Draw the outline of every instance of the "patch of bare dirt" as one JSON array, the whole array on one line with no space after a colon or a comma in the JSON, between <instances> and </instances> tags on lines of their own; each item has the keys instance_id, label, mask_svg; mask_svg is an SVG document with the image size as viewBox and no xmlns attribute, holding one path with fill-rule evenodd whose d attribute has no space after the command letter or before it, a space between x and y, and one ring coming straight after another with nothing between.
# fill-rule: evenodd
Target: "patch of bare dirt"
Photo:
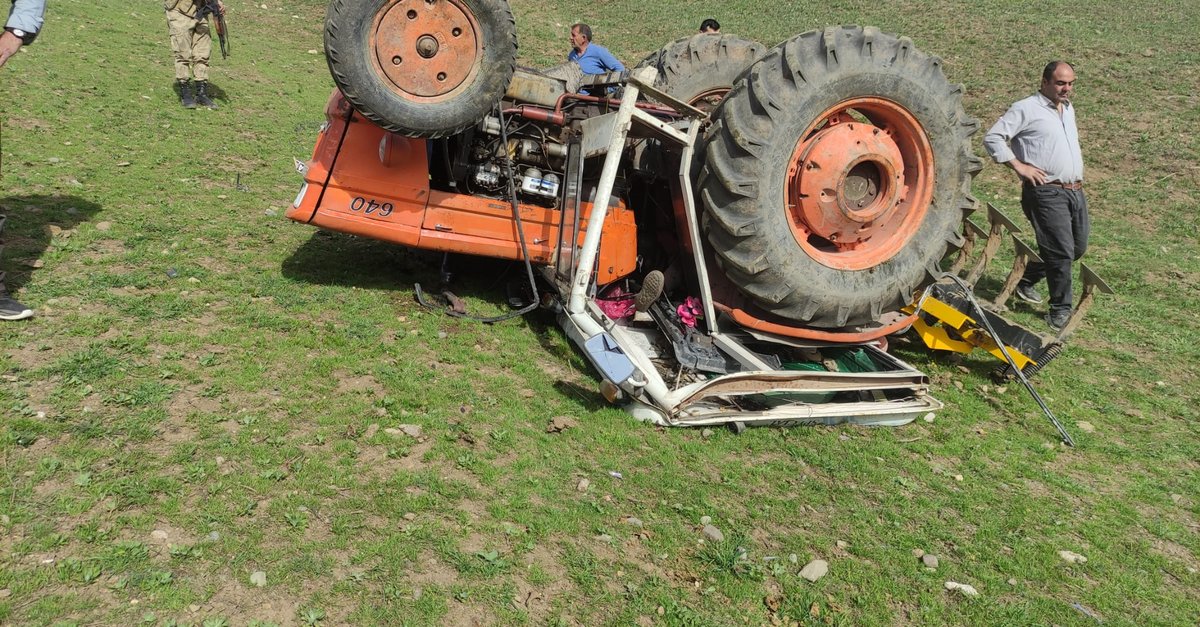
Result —
<instances>
[{"instance_id":1,"label":"patch of bare dirt","mask_svg":"<svg viewBox=\"0 0 1200 627\"><path fill-rule=\"evenodd\" d=\"M459 575L457 570L451 565L445 563L430 552L426 551L422 553L414 566L413 572L407 575L406 580L413 585L428 586L432 585L447 588L458 582Z\"/></svg>"},{"instance_id":2,"label":"patch of bare dirt","mask_svg":"<svg viewBox=\"0 0 1200 627\"><path fill-rule=\"evenodd\" d=\"M386 446L362 445L356 464L365 476L371 478L386 479L401 473L413 473L424 469L428 465L424 460L425 455L434 445L432 439L412 445L404 456L396 458L388 457Z\"/></svg>"},{"instance_id":3,"label":"patch of bare dirt","mask_svg":"<svg viewBox=\"0 0 1200 627\"><path fill-rule=\"evenodd\" d=\"M337 370L332 374L338 386L335 391L337 394L360 393L367 393L376 398L382 398L386 392L383 386L371 375L358 375L342 370Z\"/></svg>"},{"instance_id":4,"label":"patch of bare dirt","mask_svg":"<svg viewBox=\"0 0 1200 627\"><path fill-rule=\"evenodd\" d=\"M458 502L456 505L457 510L466 514L469 520L473 523L488 517L487 511L485 503L471 499L465 499Z\"/></svg>"},{"instance_id":5,"label":"patch of bare dirt","mask_svg":"<svg viewBox=\"0 0 1200 627\"><path fill-rule=\"evenodd\" d=\"M298 619L307 595L294 595L280 585L263 590L242 582L248 578L248 573L225 573L220 580L220 585L208 600L199 604L197 610L179 618L190 621L211 616L224 617L236 624L242 624L254 620L274 623L284 627L301 624ZM327 624L340 624L336 608L324 607Z\"/></svg>"},{"instance_id":6,"label":"patch of bare dirt","mask_svg":"<svg viewBox=\"0 0 1200 627\"><path fill-rule=\"evenodd\" d=\"M1153 551L1175 562L1181 563L1186 567L1192 569L1200 569L1200 563L1195 555L1187 548L1179 544L1172 541L1160 538L1154 538L1151 545Z\"/></svg>"},{"instance_id":7,"label":"patch of bare dirt","mask_svg":"<svg viewBox=\"0 0 1200 627\"><path fill-rule=\"evenodd\" d=\"M53 127L51 124L43 120L37 118L14 116L6 116L4 120L4 125L8 127L13 127L28 130L47 130Z\"/></svg>"},{"instance_id":8,"label":"patch of bare dirt","mask_svg":"<svg viewBox=\"0 0 1200 627\"><path fill-rule=\"evenodd\" d=\"M49 479L34 486L33 492L35 497L40 500L44 500L63 491L70 489L70 483L62 479Z\"/></svg>"},{"instance_id":9,"label":"patch of bare dirt","mask_svg":"<svg viewBox=\"0 0 1200 627\"><path fill-rule=\"evenodd\" d=\"M441 624L445 625L467 627L480 627L495 624L494 613L491 609L471 604L451 603L447 615L441 619Z\"/></svg>"}]
</instances>

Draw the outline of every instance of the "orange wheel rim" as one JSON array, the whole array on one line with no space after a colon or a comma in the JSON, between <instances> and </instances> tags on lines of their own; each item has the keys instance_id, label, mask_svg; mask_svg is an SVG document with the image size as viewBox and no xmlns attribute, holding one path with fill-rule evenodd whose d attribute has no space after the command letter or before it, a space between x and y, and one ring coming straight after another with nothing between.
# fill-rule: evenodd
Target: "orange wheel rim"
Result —
<instances>
[{"instance_id":1,"label":"orange wheel rim","mask_svg":"<svg viewBox=\"0 0 1200 627\"><path fill-rule=\"evenodd\" d=\"M790 229L799 245L815 260L834 269L863 271L891 258L907 244L920 227L933 196L934 164L932 148L923 127L903 106L886 99L865 97L846 100L823 113L803 134L788 164L786 196Z\"/></svg>"},{"instance_id":2,"label":"orange wheel rim","mask_svg":"<svg viewBox=\"0 0 1200 627\"><path fill-rule=\"evenodd\" d=\"M700 110L710 114L731 89L727 87L719 87L702 92L691 99L688 104Z\"/></svg>"},{"instance_id":3,"label":"orange wheel rim","mask_svg":"<svg viewBox=\"0 0 1200 627\"><path fill-rule=\"evenodd\" d=\"M483 43L482 33L472 11L457 0L397 0L379 10L372 30L370 44L375 56L376 69L399 94L413 100L432 103L447 100L466 88L477 73L482 63Z\"/></svg>"}]
</instances>

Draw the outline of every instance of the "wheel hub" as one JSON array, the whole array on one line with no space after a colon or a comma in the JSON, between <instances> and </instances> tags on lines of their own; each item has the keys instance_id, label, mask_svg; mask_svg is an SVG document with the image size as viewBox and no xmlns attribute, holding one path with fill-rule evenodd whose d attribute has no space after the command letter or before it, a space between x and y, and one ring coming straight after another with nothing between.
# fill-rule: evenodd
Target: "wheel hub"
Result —
<instances>
[{"instance_id":1,"label":"wheel hub","mask_svg":"<svg viewBox=\"0 0 1200 627\"><path fill-rule=\"evenodd\" d=\"M922 127L908 112L894 102L876 98L861 98L845 102L822 115L799 141L788 166L786 198L789 224L797 243L815 260L832 268L848 270L870 269L892 257L910 240L922 222L932 196L932 150Z\"/></svg>"},{"instance_id":2,"label":"wheel hub","mask_svg":"<svg viewBox=\"0 0 1200 627\"><path fill-rule=\"evenodd\" d=\"M481 37L472 11L455 0L398 0L381 10L376 21L372 39L377 69L400 92L424 101L435 102L449 98L477 72L482 60Z\"/></svg>"},{"instance_id":3,"label":"wheel hub","mask_svg":"<svg viewBox=\"0 0 1200 627\"><path fill-rule=\"evenodd\" d=\"M895 144L888 135L876 127L864 124L844 123L828 127L814 136L802 153L801 160L798 193L794 203L793 218L806 226L809 233L841 245L848 245L870 239L900 203L902 189L899 172L902 168L903 160Z\"/></svg>"}]
</instances>

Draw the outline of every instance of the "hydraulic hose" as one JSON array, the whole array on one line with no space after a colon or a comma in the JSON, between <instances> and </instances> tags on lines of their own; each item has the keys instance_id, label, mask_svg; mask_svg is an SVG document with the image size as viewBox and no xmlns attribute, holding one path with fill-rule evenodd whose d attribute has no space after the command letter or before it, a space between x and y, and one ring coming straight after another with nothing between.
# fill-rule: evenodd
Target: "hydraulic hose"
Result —
<instances>
[{"instance_id":1,"label":"hydraulic hose","mask_svg":"<svg viewBox=\"0 0 1200 627\"><path fill-rule=\"evenodd\" d=\"M488 324L499 322L523 315L538 307L539 303L537 292L536 280L530 259L519 210L519 203L517 195L511 154L506 150L504 164L506 171L511 206L529 282L530 294L532 299L530 303L520 309L496 317L479 317L447 308L446 313L451 316L469 319ZM502 145L507 146L507 126L504 114L504 110L497 106L497 113L499 117ZM427 307L433 307L424 298L420 284L415 284L415 291L418 302Z\"/></svg>"}]
</instances>

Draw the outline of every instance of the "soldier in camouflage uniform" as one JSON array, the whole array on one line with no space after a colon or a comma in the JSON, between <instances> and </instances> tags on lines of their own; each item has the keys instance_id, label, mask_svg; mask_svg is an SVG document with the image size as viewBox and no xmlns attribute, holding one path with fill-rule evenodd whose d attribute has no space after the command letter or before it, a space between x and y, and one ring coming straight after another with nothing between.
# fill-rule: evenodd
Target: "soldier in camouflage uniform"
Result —
<instances>
[{"instance_id":1,"label":"soldier in camouflage uniform","mask_svg":"<svg viewBox=\"0 0 1200 627\"><path fill-rule=\"evenodd\" d=\"M217 109L208 92L208 67L212 46L212 37L207 20L197 19L205 0L163 0L175 62L175 75L178 85L181 103L185 108L194 109L198 105L213 109ZM224 3L218 2L219 11L224 14Z\"/></svg>"}]
</instances>

